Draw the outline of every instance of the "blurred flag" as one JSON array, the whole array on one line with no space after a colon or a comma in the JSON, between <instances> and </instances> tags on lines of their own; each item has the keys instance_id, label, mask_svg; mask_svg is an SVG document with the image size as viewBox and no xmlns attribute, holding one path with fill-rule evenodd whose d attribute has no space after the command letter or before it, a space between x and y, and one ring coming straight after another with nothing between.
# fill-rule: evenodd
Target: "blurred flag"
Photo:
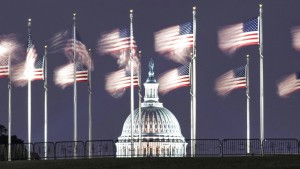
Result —
<instances>
[{"instance_id":1,"label":"blurred flag","mask_svg":"<svg viewBox=\"0 0 300 169\"><path fill-rule=\"evenodd\" d=\"M193 24L192 22L188 22L183 24L170 27L159 31L154 34L154 41L155 51L162 55L166 56L169 59L182 64L189 62L191 57L192 49L194 41L193 32Z\"/></svg>"},{"instance_id":2,"label":"blurred flag","mask_svg":"<svg viewBox=\"0 0 300 169\"><path fill-rule=\"evenodd\" d=\"M98 41L97 49L100 54L105 55L111 55L118 59L117 61L119 66L123 68L124 67L126 66L130 57L130 30L126 28L122 29L116 29L108 33L102 35ZM132 50L134 57L137 53L137 46L134 38L133 36L133 40L132 44L133 52Z\"/></svg>"},{"instance_id":3,"label":"blurred flag","mask_svg":"<svg viewBox=\"0 0 300 169\"><path fill-rule=\"evenodd\" d=\"M37 80L41 78L42 80L43 76L43 70L39 71L41 70L35 68L35 64L37 57L37 55L36 50L34 46L31 46L31 47L27 49L26 60L16 65L12 68L12 82L17 86L23 87L23 86L27 85L29 79L30 81L34 80Z\"/></svg>"},{"instance_id":4,"label":"blurred flag","mask_svg":"<svg viewBox=\"0 0 300 169\"><path fill-rule=\"evenodd\" d=\"M93 63L90 55L87 48L83 42L80 35L78 31L76 31L75 36L75 41L74 38L74 32L66 30L67 31L62 31L55 34L51 41L50 46L52 53L60 52L64 54L68 58L69 62L66 64L59 67L54 70L54 83L63 89L68 86L74 83L74 53L75 53L76 65L76 82L87 82L89 77L88 76L88 71L93 69ZM75 48L75 52L74 51Z\"/></svg>"},{"instance_id":5,"label":"blurred flag","mask_svg":"<svg viewBox=\"0 0 300 169\"><path fill-rule=\"evenodd\" d=\"M126 69L121 69L119 70L111 73L106 76L106 81L105 88L108 93L112 96L116 98L121 97L125 91L125 90L131 86L131 76L130 71L126 71ZM138 75L135 73L133 76L133 84L134 86L138 86Z\"/></svg>"},{"instance_id":6,"label":"blurred flag","mask_svg":"<svg viewBox=\"0 0 300 169\"><path fill-rule=\"evenodd\" d=\"M34 64L33 76L32 78L33 82L35 80L44 80L44 56L40 55L42 56L37 56Z\"/></svg>"},{"instance_id":7,"label":"blurred flag","mask_svg":"<svg viewBox=\"0 0 300 169\"><path fill-rule=\"evenodd\" d=\"M218 34L218 43L220 50L221 50L225 53L229 54L233 54L236 50L242 47L246 46L259 44L259 35L258 16L257 18L251 19L243 23L233 24L235 25L226 26L219 31Z\"/></svg>"},{"instance_id":8,"label":"blurred flag","mask_svg":"<svg viewBox=\"0 0 300 169\"><path fill-rule=\"evenodd\" d=\"M160 93L165 94L175 89L186 86L190 86L190 76L189 71L190 73L189 67L190 69L189 64L186 64L178 68L170 70L160 76L158 80L159 84L159 91Z\"/></svg>"},{"instance_id":9,"label":"blurred flag","mask_svg":"<svg viewBox=\"0 0 300 169\"><path fill-rule=\"evenodd\" d=\"M246 78L246 66L242 66L233 70L231 70L226 73L222 75L216 80L216 84L215 89L218 95L221 96L225 96L229 94L232 90L240 88L245 88L247 87Z\"/></svg>"},{"instance_id":10,"label":"blurred flag","mask_svg":"<svg viewBox=\"0 0 300 169\"><path fill-rule=\"evenodd\" d=\"M24 76L26 80L33 80L36 74L35 71L35 64L37 57L36 48L35 50L34 46L30 46L27 50L26 61L25 60L24 71Z\"/></svg>"},{"instance_id":11,"label":"blurred flag","mask_svg":"<svg viewBox=\"0 0 300 169\"><path fill-rule=\"evenodd\" d=\"M25 60L24 71L25 79L28 80L34 81L35 80L43 80L43 56L38 57L38 55L32 41L31 32L31 23L29 23L28 32L27 47L26 62Z\"/></svg>"},{"instance_id":12,"label":"blurred flag","mask_svg":"<svg viewBox=\"0 0 300 169\"><path fill-rule=\"evenodd\" d=\"M300 26L299 26L292 28L291 32L292 34L292 45L295 50L300 51Z\"/></svg>"},{"instance_id":13,"label":"blurred flag","mask_svg":"<svg viewBox=\"0 0 300 169\"><path fill-rule=\"evenodd\" d=\"M6 35L0 35L0 78L5 78L9 76L9 59L12 61L17 59L21 54L20 53L23 49L23 48L20 43L19 43L15 34L8 34Z\"/></svg>"},{"instance_id":14,"label":"blurred flag","mask_svg":"<svg viewBox=\"0 0 300 169\"><path fill-rule=\"evenodd\" d=\"M128 87L129 88L131 85L131 62L128 62L127 66L123 69L121 69L115 72L113 72L107 75L106 78L105 90L113 97L118 98L122 96ZM140 63L137 57L134 57L134 59L132 63L133 65L133 86L139 86L139 65Z\"/></svg>"},{"instance_id":15,"label":"blurred flag","mask_svg":"<svg viewBox=\"0 0 300 169\"><path fill-rule=\"evenodd\" d=\"M296 72L298 73L294 73L286 77L278 83L278 95L281 97L287 97L291 95L293 93L299 90L300 88L300 72Z\"/></svg>"},{"instance_id":16,"label":"blurred flag","mask_svg":"<svg viewBox=\"0 0 300 169\"><path fill-rule=\"evenodd\" d=\"M93 70L93 65L91 57L89 55L88 49L82 41L81 37L78 31L76 31L76 40L74 44L74 42L73 31L69 31L67 30L65 31L61 31L55 34L50 40L50 42L49 49L51 53L57 53L61 52L62 53L68 58L69 62L73 62L74 56L74 48L75 46L75 50L76 62L80 62L80 63L85 65L89 70Z\"/></svg>"},{"instance_id":17,"label":"blurred flag","mask_svg":"<svg viewBox=\"0 0 300 169\"><path fill-rule=\"evenodd\" d=\"M74 83L74 65L73 63L69 63L56 69L54 72L54 83L62 88L64 88ZM79 63L78 63L76 67L76 82L87 82L88 80L88 68L83 65Z\"/></svg>"},{"instance_id":18,"label":"blurred flag","mask_svg":"<svg viewBox=\"0 0 300 169\"><path fill-rule=\"evenodd\" d=\"M76 58L76 62L78 62L86 66L87 68L92 70L93 68L93 64L87 48L81 41L77 39L75 43L75 48L76 54L75 52ZM74 55L73 50L74 52L74 41L75 40L71 39L67 41L66 44L63 49L64 51L65 56L67 56L71 62L72 60L73 62Z\"/></svg>"}]
</instances>

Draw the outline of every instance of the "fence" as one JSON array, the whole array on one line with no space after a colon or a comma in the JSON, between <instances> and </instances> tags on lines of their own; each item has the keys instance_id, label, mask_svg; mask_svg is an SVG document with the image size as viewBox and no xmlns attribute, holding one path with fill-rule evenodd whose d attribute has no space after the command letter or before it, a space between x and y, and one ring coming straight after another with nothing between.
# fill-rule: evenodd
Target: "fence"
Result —
<instances>
[{"instance_id":1,"label":"fence","mask_svg":"<svg viewBox=\"0 0 300 169\"><path fill-rule=\"evenodd\" d=\"M196 139L195 142L195 155L196 157L207 156L221 156L222 154L222 152L221 141L217 139ZM190 143L191 139L187 139L186 141L188 144L186 151L187 152L187 156L190 156L191 148Z\"/></svg>"},{"instance_id":2,"label":"fence","mask_svg":"<svg viewBox=\"0 0 300 169\"><path fill-rule=\"evenodd\" d=\"M28 151L29 151L31 155L31 159L36 159L37 157L33 150L33 144L31 143L22 143L24 144L18 143L20 144L12 144L11 149L12 150L11 153L11 159L14 160L24 160L28 159Z\"/></svg>"},{"instance_id":3,"label":"fence","mask_svg":"<svg viewBox=\"0 0 300 169\"><path fill-rule=\"evenodd\" d=\"M300 144L298 140L296 139L265 139L263 142L263 151L264 155L274 155L278 154L291 155L295 155L299 154L299 144Z\"/></svg>"},{"instance_id":4,"label":"fence","mask_svg":"<svg viewBox=\"0 0 300 169\"><path fill-rule=\"evenodd\" d=\"M95 140L91 141L87 141L85 145L85 151L86 157L92 158L97 157L115 157L116 151L115 146L115 142L111 140Z\"/></svg>"},{"instance_id":5,"label":"fence","mask_svg":"<svg viewBox=\"0 0 300 169\"><path fill-rule=\"evenodd\" d=\"M195 139L195 157L203 157L201 156L210 157L235 156L242 156L279 155L300 155L299 147L300 143L298 139L266 139L261 142L259 139L225 139L221 140L217 139ZM116 157L116 150L115 141L111 140L91 140L84 142L80 141L74 142L75 141L49 142L39 142L31 144L26 143L22 144L11 144L12 160L28 160L28 151L30 151L31 159L62 159L85 158L115 157ZM7 152L8 148L6 144L0 144L0 161L7 161ZM186 156L190 157L191 148L190 143L191 139L185 140L188 144L186 150Z\"/></svg>"},{"instance_id":6,"label":"fence","mask_svg":"<svg viewBox=\"0 0 300 169\"><path fill-rule=\"evenodd\" d=\"M85 156L85 146L84 142L80 141L64 141L62 142L56 142L55 145L55 158L58 159L79 158L84 158Z\"/></svg>"},{"instance_id":7,"label":"fence","mask_svg":"<svg viewBox=\"0 0 300 169\"><path fill-rule=\"evenodd\" d=\"M38 143L34 143L34 151L40 159L55 159L55 143L53 142L36 142Z\"/></svg>"},{"instance_id":8,"label":"fence","mask_svg":"<svg viewBox=\"0 0 300 169\"><path fill-rule=\"evenodd\" d=\"M1 144L0 145L0 161L6 161L7 159L7 145Z\"/></svg>"},{"instance_id":9,"label":"fence","mask_svg":"<svg viewBox=\"0 0 300 169\"><path fill-rule=\"evenodd\" d=\"M261 144L259 139L249 139L251 140L243 139L226 139L222 140L222 155L225 156L238 156L257 155L261 155Z\"/></svg>"}]
</instances>

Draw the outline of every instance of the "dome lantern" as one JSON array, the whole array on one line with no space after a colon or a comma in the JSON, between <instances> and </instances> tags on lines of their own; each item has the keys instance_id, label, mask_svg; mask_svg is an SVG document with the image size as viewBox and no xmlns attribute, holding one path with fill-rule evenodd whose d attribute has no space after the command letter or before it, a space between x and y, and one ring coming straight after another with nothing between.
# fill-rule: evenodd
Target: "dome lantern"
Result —
<instances>
[{"instance_id":1,"label":"dome lantern","mask_svg":"<svg viewBox=\"0 0 300 169\"><path fill-rule=\"evenodd\" d=\"M149 67L148 77L146 81L146 83L144 83L145 91L144 101L146 102L147 106L152 102L158 102L159 98L158 97L158 85L159 85L156 80L154 76L154 63L152 59L149 62L148 69ZM149 104L147 104L148 102ZM143 108L143 105L142 106Z\"/></svg>"}]
</instances>

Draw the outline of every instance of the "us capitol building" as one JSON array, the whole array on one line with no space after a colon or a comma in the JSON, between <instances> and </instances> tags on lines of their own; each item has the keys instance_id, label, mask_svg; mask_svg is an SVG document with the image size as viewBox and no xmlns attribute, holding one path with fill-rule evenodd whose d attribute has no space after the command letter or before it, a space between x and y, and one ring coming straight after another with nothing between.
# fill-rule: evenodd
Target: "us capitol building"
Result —
<instances>
[{"instance_id":1,"label":"us capitol building","mask_svg":"<svg viewBox=\"0 0 300 169\"><path fill-rule=\"evenodd\" d=\"M149 70L148 77L145 83L144 82L145 92L144 101L141 105L142 137L142 141L141 145L142 149L140 149L139 138L139 108L135 109L134 113L133 136L134 140L133 147L133 156L135 157L139 156L150 157L181 157L186 155L186 148L187 144L184 137L182 135L180 126L176 118L171 111L164 107L162 103L159 102L158 91L158 84L154 76L154 64L152 60L150 60L149 65ZM129 115L125 121L121 135L116 143L116 153L117 157L131 157L131 115Z\"/></svg>"}]
</instances>

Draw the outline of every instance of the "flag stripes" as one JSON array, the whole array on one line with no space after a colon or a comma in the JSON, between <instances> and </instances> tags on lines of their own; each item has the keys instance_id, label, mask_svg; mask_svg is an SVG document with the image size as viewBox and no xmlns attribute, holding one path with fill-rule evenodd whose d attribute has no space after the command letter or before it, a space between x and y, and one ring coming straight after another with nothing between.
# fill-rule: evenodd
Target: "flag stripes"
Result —
<instances>
[{"instance_id":1,"label":"flag stripes","mask_svg":"<svg viewBox=\"0 0 300 169\"><path fill-rule=\"evenodd\" d=\"M126 88L129 88L131 85L131 76L130 71L126 71L126 69L121 69L119 70L111 73L106 76L106 81L105 88L108 93L114 97L119 97L122 95ZM137 73L134 73L133 78L133 86L137 86L139 85L139 81Z\"/></svg>"},{"instance_id":2,"label":"flag stripes","mask_svg":"<svg viewBox=\"0 0 300 169\"><path fill-rule=\"evenodd\" d=\"M64 88L74 83L74 65L73 63L69 63L56 69L54 75L54 83L62 88ZM88 70L84 66L77 64L76 69L76 82L87 82L88 80Z\"/></svg>"},{"instance_id":3,"label":"flag stripes","mask_svg":"<svg viewBox=\"0 0 300 169\"><path fill-rule=\"evenodd\" d=\"M234 25L227 26L221 29L218 34L219 42L218 42L220 50L221 50L225 53L229 54L233 54L236 50L242 47L246 46L259 44L259 29L258 31L259 26L258 22L258 18L254 18L247 21L243 23L234 24Z\"/></svg>"},{"instance_id":4,"label":"flag stripes","mask_svg":"<svg viewBox=\"0 0 300 169\"><path fill-rule=\"evenodd\" d=\"M130 33L129 29L125 28L123 29L116 29L106 34L103 34L99 40L98 43L99 49L98 49L101 54L110 54L119 52L124 49L129 49L131 44L130 43ZM137 47L136 44L135 40L133 38L133 47L135 48Z\"/></svg>"},{"instance_id":5,"label":"flag stripes","mask_svg":"<svg viewBox=\"0 0 300 169\"><path fill-rule=\"evenodd\" d=\"M178 68L172 69L161 75L158 80L159 84L159 92L163 94L165 94L169 92L174 89L186 86L190 86L190 75L189 64L186 64Z\"/></svg>"},{"instance_id":6,"label":"flag stripes","mask_svg":"<svg viewBox=\"0 0 300 169\"><path fill-rule=\"evenodd\" d=\"M287 97L289 96L300 89L300 72L296 72L298 73L294 73L286 77L278 83L278 95L281 97Z\"/></svg>"},{"instance_id":7,"label":"flag stripes","mask_svg":"<svg viewBox=\"0 0 300 169\"><path fill-rule=\"evenodd\" d=\"M159 31L154 34L155 47L155 51L162 55L163 55L172 60L176 62L181 63L183 64L188 62L191 57L192 48L194 43L193 26L193 22L189 22L187 23L170 27Z\"/></svg>"},{"instance_id":8,"label":"flag stripes","mask_svg":"<svg viewBox=\"0 0 300 169\"><path fill-rule=\"evenodd\" d=\"M217 78L216 83L215 89L218 95L222 96L226 96L227 95L233 90L240 88L245 88L247 87L246 78L246 69L245 71L246 66L242 66L244 67L240 67L233 70L231 70Z\"/></svg>"},{"instance_id":9,"label":"flag stripes","mask_svg":"<svg viewBox=\"0 0 300 169\"><path fill-rule=\"evenodd\" d=\"M7 66L0 66L0 78L5 78L9 76L9 67Z\"/></svg>"}]
</instances>

